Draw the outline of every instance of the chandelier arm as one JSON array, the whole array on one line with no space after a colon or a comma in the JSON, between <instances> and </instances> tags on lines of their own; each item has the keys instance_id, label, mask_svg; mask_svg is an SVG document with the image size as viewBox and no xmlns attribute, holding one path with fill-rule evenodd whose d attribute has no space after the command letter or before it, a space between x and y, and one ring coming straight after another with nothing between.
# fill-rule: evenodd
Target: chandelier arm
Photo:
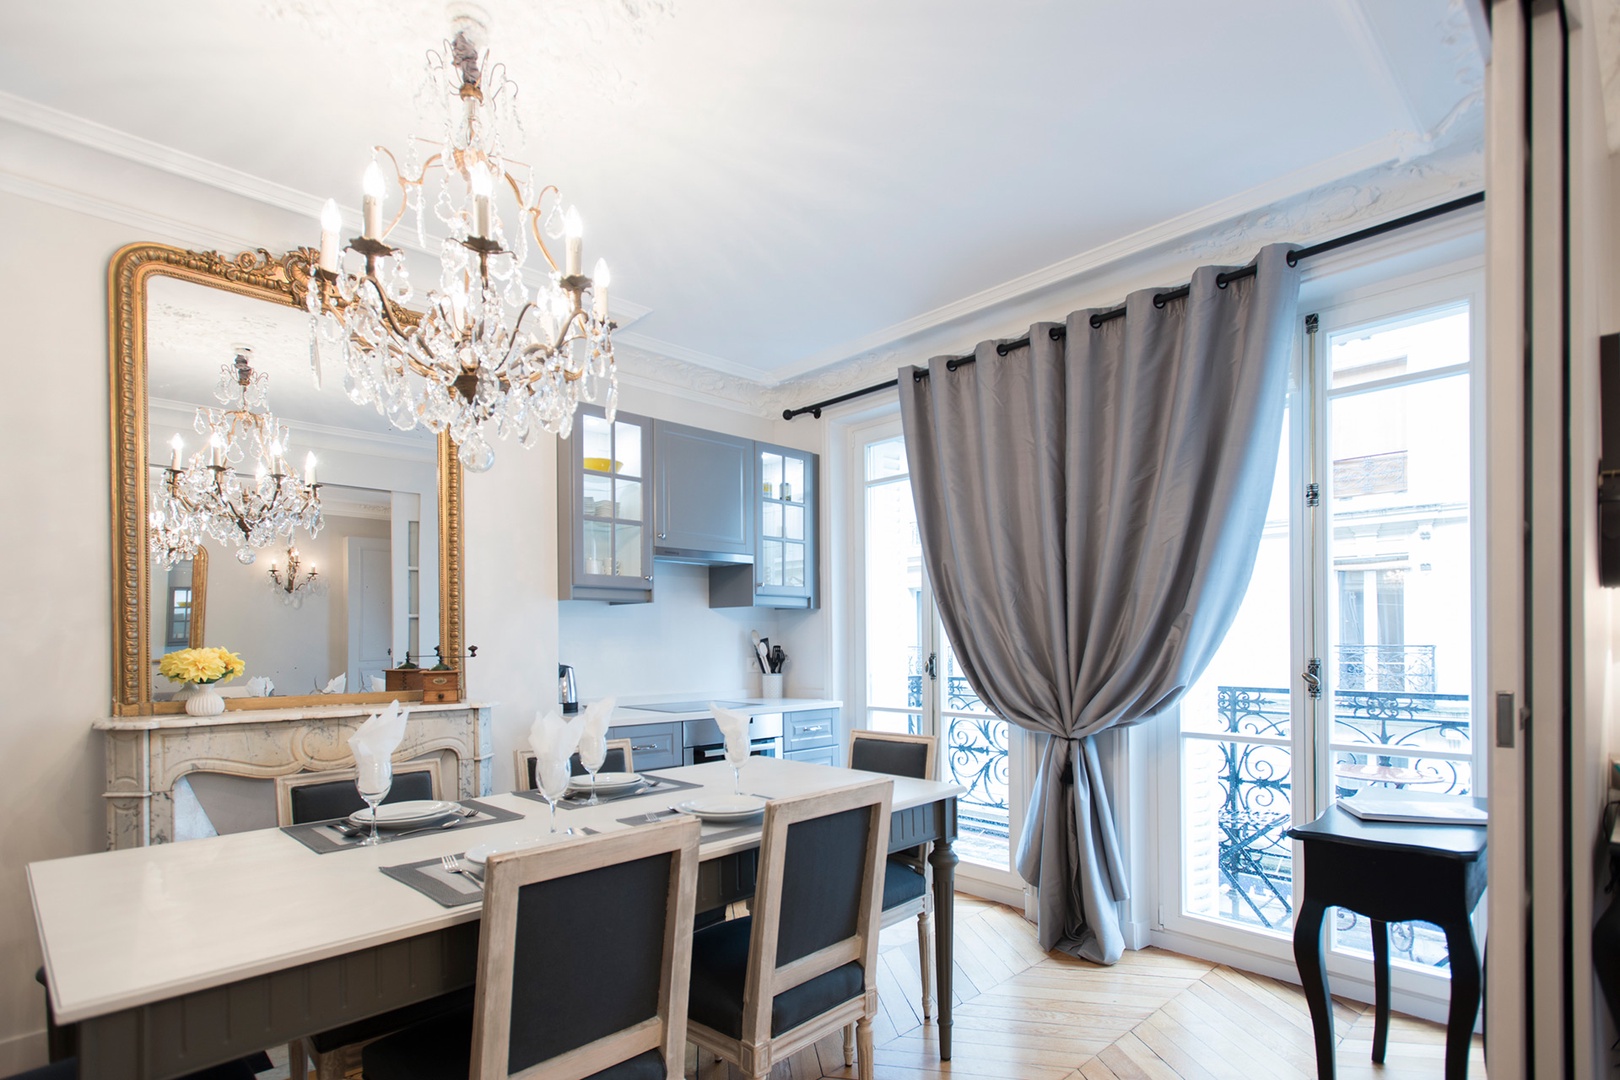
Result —
<instances>
[{"instance_id":1,"label":"chandelier arm","mask_svg":"<svg viewBox=\"0 0 1620 1080\"><path fill-rule=\"evenodd\" d=\"M535 239L539 249L553 273L559 271L558 265L549 250L543 237L541 207L547 192L557 195L560 201L560 189L554 185L547 185L537 193L534 205L527 210L530 220L530 230Z\"/></svg>"},{"instance_id":2,"label":"chandelier arm","mask_svg":"<svg viewBox=\"0 0 1620 1080\"><path fill-rule=\"evenodd\" d=\"M401 195L398 209L386 228L382 232L381 239L386 240L395 228L403 218L407 208L407 201L405 194L410 184L404 175L397 158L386 146L374 145L373 150L386 155L392 164L400 189ZM427 166L424 164L423 175L425 176Z\"/></svg>"}]
</instances>

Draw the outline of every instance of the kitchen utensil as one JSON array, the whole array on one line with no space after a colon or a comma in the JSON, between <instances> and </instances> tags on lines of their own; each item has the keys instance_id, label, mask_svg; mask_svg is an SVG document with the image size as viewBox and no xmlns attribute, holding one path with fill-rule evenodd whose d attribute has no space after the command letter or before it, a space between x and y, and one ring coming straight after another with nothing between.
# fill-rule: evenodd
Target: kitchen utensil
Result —
<instances>
[{"instance_id":1,"label":"kitchen utensil","mask_svg":"<svg viewBox=\"0 0 1620 1080\"><path fill-rule=\"evenodd\" d=\"M577 683L573 666L565 664L558 664L559 694L558 701L564 715L571 715L577 713L580 707L579 702Z\"/></svg>"},{"instance_id":2,"label":"kitchen utensil","mask_svg":"<svg viewBox=\"0 0 1620 1080\"><path fill-rule=\"evenodd\" d=\"M761 666L762 673L769 673L769 659L766 643L762 640L755 643L755 649L758 660Z\"/></svg>"},{"instance_id":3,"label":"kitchen utensil","mask_svg":"<svg viewBox=\"0 0 1620 1080\"><path fill-rule=\"evenodd\" d=\"M441 823L395 833L393 838L397 839L427 831L452 829L462 824L466 819L458 814Z\"/></svg>"},{"instance_id":4,"label":"kitchen utensil","mask_svg":"<svg viewBox=\"0 0 1620 1080\"><path fill-rule=\"evenodd\" d=\"M775 674L780 674L785 663L786 658L784 650L779 644L772 648L770 656L770 673Z\"/></svg>"}]
</instances>

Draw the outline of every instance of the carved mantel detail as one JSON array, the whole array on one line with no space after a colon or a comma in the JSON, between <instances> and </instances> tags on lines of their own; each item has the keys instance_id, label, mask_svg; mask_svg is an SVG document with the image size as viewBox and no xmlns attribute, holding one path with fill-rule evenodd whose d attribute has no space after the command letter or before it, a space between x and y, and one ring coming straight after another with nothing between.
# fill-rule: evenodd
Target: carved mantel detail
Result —
<instances>
[{"instance_id":1,"label":"carved mantel detail","mask_svg":"<svg viewBox=\"0 0 1620 1080\"><path fill-rule=\"evenodd\" d=\"M174 786L190 773L208 772L260 779L351 767L348 739L370 713L370 707L338 707L226 712L216 717L162 716L111 718L94 723L105 735L107 825L109 850L172 841L175 835ZM405 736L393 759L407 761L447 752L455 759L455 776L440 776L443 790L455 790L458 798L474 798L492 791L493 750L490 706L486 704L422 705L410 708Z\"/></svg>"}]
</instances>

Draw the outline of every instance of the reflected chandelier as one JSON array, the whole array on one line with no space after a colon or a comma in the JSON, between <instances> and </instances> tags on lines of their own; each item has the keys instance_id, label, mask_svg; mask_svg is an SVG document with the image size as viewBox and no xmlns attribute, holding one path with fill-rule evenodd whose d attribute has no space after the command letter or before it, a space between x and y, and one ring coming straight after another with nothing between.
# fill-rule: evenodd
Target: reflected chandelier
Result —
<instances>
[{"instance_id":1,"label":"reflected chandelier","mask_svg":"<svg viewBox=\"0 0 1620 1080\"><path fill-rule=\"evenodd\" d=\"M313 563L309 564L307 573L300 576L302 561L296 546L290 545L286 553L286 569L284 575L273 560L268 572L271 587L283 604L300 607L305 596L313 595L317 587L318 571Z\"/></svg>"},{"instance_id":2,"label":"reflected chandelier","mask_svg":"<svg viewBox=\"0 0 1620 1080\"><path fill-rule=\"evenodd\" d=\"M475 21L462 19L453 39L429 54L423 94L442 104L442 131L424 139L425 161L413 136L402 161L378 145L363 180L363 233L338 251L340 216L332 199L324 206L318 266L306 301L313 320L312 358L317 386L322 344L342 349L345 390L357 404L371 404L399 430L424 425L434 433L448 431L464 467L474 472L489 469L495 458L482 430L487 420L501 439L515 435L526 448L544 431L568 437L579 400L594 401L603 383L608 417L616 412L617 382L608 311L608 267L598 259L591 277L581 271L582 227L577 208L564 208L556 186L537 187L530 169L506 157L507 145L521 142L516 86L474 41L483 31ZM409 208L414 214L418 245L425 246L424 215L430 201L433 215L448 232L440 248L440 278L419 315L405 307L412 296L404 256L385 241ZM386 157L399 190L399 207L383 226L384 175L377 154ZM496 195L509 190L517 212L504 222ZM524 276L525 265L541 270L533 292ZM564 240L561 268L546 243ZM531 258L530 238L544 265Z\"/></svg>"},{"instance_id":3,"label":"reflected chandelier","mask_svg":"<svg viewBox=\"0 0 1620 1080\"><path fill-rule=\"evenodd\" d=\"M185 464L183 439L177 433L171 443L173 456L160 490L154 494L149 520L154 561L167 568L194 556L205 536L237 547L236 558L245 565L255 561L255 550L291 538L298 527L316 536L323 524L313 453L307 456L303 478L292 475L285 458L289 431L267 411L267 375L251 370L249 349L241 348L232 364L223 365L215 396L224 405L240 397L235 409L198 408L194 423L195 430L206 437L206 445ZM255 463L251 473L238 468L251 460Z\"/></svg>"}]
</instances>

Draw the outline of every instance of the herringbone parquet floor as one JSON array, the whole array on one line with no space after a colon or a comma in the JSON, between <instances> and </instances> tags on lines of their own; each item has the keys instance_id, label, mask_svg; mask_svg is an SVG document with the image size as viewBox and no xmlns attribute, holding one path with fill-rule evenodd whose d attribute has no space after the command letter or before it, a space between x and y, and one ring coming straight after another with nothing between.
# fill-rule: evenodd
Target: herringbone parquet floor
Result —
<instances>
[{"instance_id":1,"label":"herringbone parquet floor","mask_svg":"<svg viewBox=\"0 0 1620 1080\"><path fill-rule=\"evenodd\" d=\"M1105 968L1039 950L1032 925L1011 909L958 896L953 1061L940 1062L934 1024L923 1022L914 924L896 926L884 931L879 987L882 1012L875 1029L877 1076L883 1080L930 1080L941 1077L996 1080L1314 1080L1316 1073L1309 1014L1299 987L1155 949L1127 953L1119 964ZM1437 1080L1443 1074L1444 1032L1440 1025L1395 1015L1385 1065L1371 1064L1372 1009L1359 1003L1336 999L1337 1067L1341 1080ZM772 1080L813 1080L856 1076L843 1066L842 1039L834 1035L777 1066ZM699 1070L689 1050L688 1078L726 1080L728 1067L710 1060ZM1483 1054L1476 1036L1469 1076L1485 1080Z\"/></svg>"}]
</instances>

